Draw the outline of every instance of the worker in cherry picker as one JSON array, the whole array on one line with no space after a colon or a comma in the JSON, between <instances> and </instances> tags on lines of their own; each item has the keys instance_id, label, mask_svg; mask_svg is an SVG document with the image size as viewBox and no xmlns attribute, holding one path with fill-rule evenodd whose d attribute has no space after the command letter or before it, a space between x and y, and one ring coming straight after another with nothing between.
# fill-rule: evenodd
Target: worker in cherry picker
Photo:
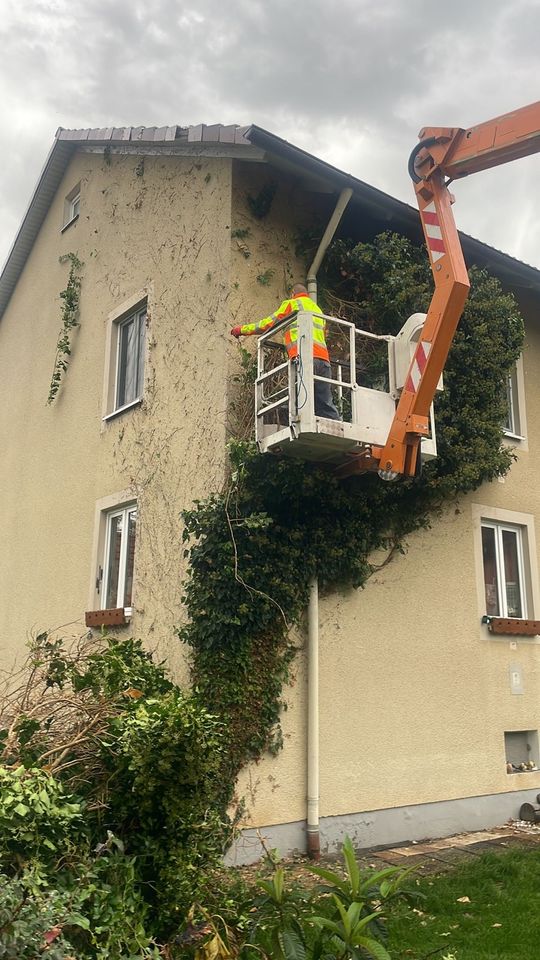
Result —
<instances>
[{"instance_id":1,"label":"worker in cherry picker","mask_svg":"<svg viewBox=\"0 0 540 960\"><path fill-rule=\"evenodd\" d=\"M297 283L292 289L289 297L282 302L275 312L257 322L233 327L231 333L234 337L258 335L265 333L277 323L296 311L305 311L312 314L313 328L313 364L315 377L331 378L331 367L325 337L325 321L320 315L322 311L315 301L311 299L305 286ZM342 420L333 402L330 383L323 380L314 380L314 395L315 415L329 419ZM298 328L295 321L285 330L284 339L289 359L294 360L298 355Z\"/></svg>"}]
</instances>

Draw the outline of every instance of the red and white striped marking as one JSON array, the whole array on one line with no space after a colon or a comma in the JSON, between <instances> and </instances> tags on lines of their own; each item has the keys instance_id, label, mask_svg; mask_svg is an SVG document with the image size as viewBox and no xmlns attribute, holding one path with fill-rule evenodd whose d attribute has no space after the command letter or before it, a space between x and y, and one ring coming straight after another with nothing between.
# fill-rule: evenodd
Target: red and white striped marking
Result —
<instances>
[{"instance_id":1,"label":"red and white striped marking","mask_svg":"<svg viewBox=\"0 0 540 960\"><path fill-rule=\"evenodd\" d=\"M423 209L422 213L429 252L433 263L437 262L446 253L442 236L442 233L438 216L434 202L432 202Z\"/></svg>"},{"instance_id":2,"label":"red and white striped marking","mask_svg":"<svg viewBox=\"0 0 540 960\"><path fill-rule=\"evenodd\" d=\"M431 343L427 341L420 341L417 348L409 373L405 387L408 392L416 393L422 375L426 365L428 356L431 348Z\"/></svg>"}]
</instances>

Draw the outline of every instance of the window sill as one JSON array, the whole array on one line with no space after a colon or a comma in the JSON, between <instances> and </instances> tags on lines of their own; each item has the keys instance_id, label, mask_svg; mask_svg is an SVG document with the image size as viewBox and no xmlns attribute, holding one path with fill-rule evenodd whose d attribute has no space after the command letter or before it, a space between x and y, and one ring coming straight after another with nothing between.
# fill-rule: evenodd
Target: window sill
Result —
<instances>
[{"instance_id":1,"label":"window sill","mask_svg":"<svg viewBox=\"0 0 540 960\"><path fill-rule=\"evenodd\" d=\"M79 219L79 214L76 215L76 216L71 219L62 227L61 232L62 234Z\"/></svg>"},{"instance_id":2,"label":"window sill","mask_svg":"<svg viewBox=\"0 0 540 960\"><path fill-rule=\"evenodd\" d=\"M85 612L85 623L87 627L120 626L126 625L129 621L131 616L132 608L116 608L91 611Z\"/></svg>"},{"instance_id":3,"label":"window sill","mask_svg":"<svg viewBox=\"0 0 540 960\"><path fill-rule=\"evenodd\" d=\"M102 417L102 422L108 422L114 419L124 413L142 404L144 398L140 397Z\"/></svg>"},{"instance_id":4,"label":"window sill","mask_svg":"<svg viewBox=\"0 0 540 960\"><path fill-rule=\"evenodd\" d=\"M522 442L526 440L526 436L516 434L507 430L503 430L503 435L505 439Z\"/></svg>"},{"instance_id":5,"label":"window sill","mask_svg":"<svg viewBox=\"0 0 540 960\"><path fill-rule=\"evenodd\" d=\"M506 618L487 616L482 617L482 623L487 625L490 633L499 634L529 636L533 637L540 634L540 621L515 618Z\"/></svg>"}]
</instances>

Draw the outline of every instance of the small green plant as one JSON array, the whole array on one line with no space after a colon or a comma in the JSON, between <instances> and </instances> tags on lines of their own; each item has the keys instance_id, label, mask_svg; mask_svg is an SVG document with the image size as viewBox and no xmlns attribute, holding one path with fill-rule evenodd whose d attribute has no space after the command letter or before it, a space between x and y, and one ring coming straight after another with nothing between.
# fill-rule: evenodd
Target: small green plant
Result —
<instances>
[{"instance_id":1,"label":"small green plant","mask_svg":"<svg viewBox=\"0 0 540 960\"><path fill-rule=\"evenodd\" d=\"M62 378L68 367L71 354L71 332L74 328L79 326L79 315L80 293L82 279L78 272L82 269L83 265L75 253L70 252L58 258L60 263L70 262L70 268L67 286L59 295L63 302L62 315L62 327L57 342L55 359L47 401L49 405L53 402L57 395L61 384Z\"/></svg>"},{"instance_id":2,"label":"small green plant","mask_svg":"<svg viewBox=\"0 0 540 960\"><path fill-rule=\"evenodd\" d=\"M235 239L241 240L245 240L249 237L251 233L251 229L249 228L235 228L231 233L231 237Z\"/></svg>"},{"instance_id":3,"label":"small green plant","mask_svg":"<svg viewBox=\"0 0 540 960\"><path fill-rule=\"evenodd\" d=\"M269 880L260 880L258 884L263 893L255 898L252 905L246 909L254 914L246 942L246 952L248 957L256 957L256 951L278 960L288 960L294 953L305 956L306 942L304 927L307 901L307 893L298 886L288 887L285 882L285 873L282 867L277 867Z\"/></svg>"},{"instance_id":4,"label":"small green plant","mask_svg":"<svg viewBox=\"0 0 540 960\"><path fill-rule=\"evenodd\" d=\"M275 271L270 268L262 273L258 274L256 279L258 283L264 286L268 286L275 273Z\"/></svg>"},{"instance_id":5,"label":"small green plant","mask_svg":"<svg viewBox=\"0 0 540 960\"><path fill-rule=\"evenodd\" d=\"M361 901L354 901L347 909L336 895L332 899L336 912L336 920L323 916L315 916L312 921L321 931L323 943L319 945L314 955L320 957L324 955L353 960L362 960L366 955L377 960L391 960L390 955L380 942L374 937L369 935L368 929L371 922L380 916L380 910L375 910L370 914L364 915L365 904ZM323 944L327 937L330 941L329 946L331 952L325 951Z\"/></svg>"},{"instance_id":6,"label":"small green plant","mask_svg":"<svg viewBox=\"0 0 540 960\"><path fill-rule=\"evenodd\" d=\"M245 259L249 259L251 255L251 252L245 241L251 232L249 228L243 229L239 228L232 231L231 237L236 240L237 246Z\"/></svg>"}]
</instances>

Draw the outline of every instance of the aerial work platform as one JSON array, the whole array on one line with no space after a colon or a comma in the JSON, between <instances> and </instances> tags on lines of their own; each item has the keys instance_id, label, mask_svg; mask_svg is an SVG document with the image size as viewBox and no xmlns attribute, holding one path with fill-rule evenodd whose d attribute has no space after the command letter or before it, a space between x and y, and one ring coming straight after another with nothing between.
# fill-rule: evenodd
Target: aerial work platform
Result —
<instances>
[{"instance_id":1,"label":"aerial work platform","mask_svg":"<svg viewBox=\"0 0 540 960\"><path fill-rule=\"evenodd\" d=\"M372 447L384 447L396 412L396 405L408 375L425 319L425 314L413 314L397 336L381 336L358 329L349 321L321 314L326 322L326 335L331 361L331 385L334 402L342 419L334 420L317 416L315 408L315 381L327 379L315 375L313 360L313 324L311 313L298 312L258 338L256 394L256 439L260 451L317 462L333 464L338 468L346 468L347 463L364 458L369 470ZM284 334L293 322L298 326L298 357L289 360L283 345ZM434 417L431 409L431 436L421 439L422 462L437 455ZM441 379L437 389L443 389Z\"/></svg>"}]
</instances>

